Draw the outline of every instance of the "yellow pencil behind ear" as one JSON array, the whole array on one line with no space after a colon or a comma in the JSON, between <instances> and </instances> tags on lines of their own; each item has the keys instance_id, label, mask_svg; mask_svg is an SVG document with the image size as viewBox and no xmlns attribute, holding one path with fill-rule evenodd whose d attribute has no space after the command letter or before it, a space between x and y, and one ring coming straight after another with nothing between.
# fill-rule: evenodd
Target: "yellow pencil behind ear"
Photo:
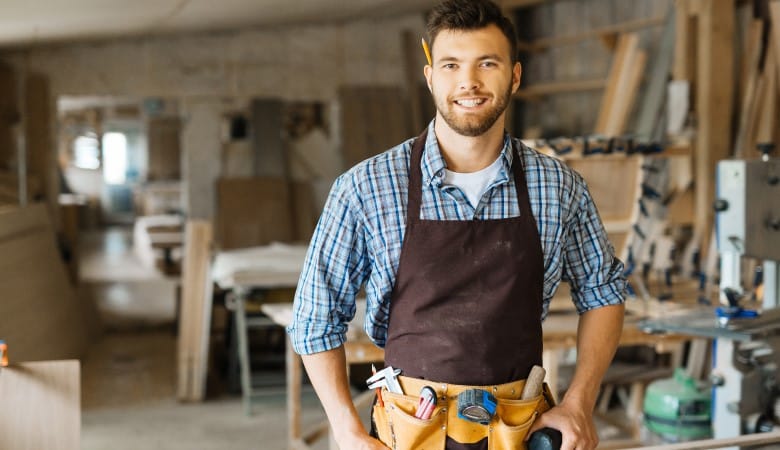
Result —
<instances>
[{"instance_id":1,"label":"yellow pencil behind ear","mask_svg":"<svg viewBox=\"0 0 780 450\"><path fill-rule=\"evenodd\" d=\"M430 50L428 45L424 38L421 38L421 44L427 59L429 65L432 65L432 60Z\"/></svg>"}]
</instances>

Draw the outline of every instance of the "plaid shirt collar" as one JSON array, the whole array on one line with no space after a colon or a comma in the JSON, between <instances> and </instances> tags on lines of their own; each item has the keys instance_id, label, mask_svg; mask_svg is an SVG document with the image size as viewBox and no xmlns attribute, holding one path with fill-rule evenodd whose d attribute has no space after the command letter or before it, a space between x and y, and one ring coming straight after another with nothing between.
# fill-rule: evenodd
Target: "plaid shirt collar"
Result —
<instances>
[{"instance_id":1,"label":"plaid shirt collar","mask_svg":"<svg viewBox=\"0 0 780 450\"><path fill-rule=\"evenodd\" d=\"M421 164L421 168L424 184L432 185L437 187L441 186L446 167L446 163L441 153L435 133L434 128L435 119L429 123L427 136ZM504 135L504 142L500 155L503 160L503 164L493 185L498 185L509 181L514 153L512 150L511 137L505 130Z\"/></svg>"}]
</instances>

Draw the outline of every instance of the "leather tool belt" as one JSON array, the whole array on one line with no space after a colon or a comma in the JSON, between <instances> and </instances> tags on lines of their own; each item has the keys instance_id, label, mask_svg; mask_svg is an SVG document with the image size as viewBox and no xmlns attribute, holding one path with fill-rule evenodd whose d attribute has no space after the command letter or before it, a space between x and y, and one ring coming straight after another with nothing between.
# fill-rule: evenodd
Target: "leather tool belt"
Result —
<instances>
[{"instance_id":1,"label":"leather tool belt","mask_svg":"<svg viewBox=\"0 0 780 450\"><path fill-rule=\"evenodd\" d=\"M525 380L490 386L471 386L450 384L399 376L398 380L405 394L398 394L382 389L381 394L384 406L377 402L372 412L378 438L393 450L444 450L447 436L459 443L468 444L478 442L487 437L489 450L514 450L525 447L523 442L537 415L547 411L555 404L546 382L543 386L542 394L530 399L520 400ZM480 389L488 392L497 399L496 412L486 425L458 418L458 394L471 389ZM414 416L418 404L420 390L428 385L436 391L438 402L429 419L419 419Z\"/></svg>"}]
</instances>

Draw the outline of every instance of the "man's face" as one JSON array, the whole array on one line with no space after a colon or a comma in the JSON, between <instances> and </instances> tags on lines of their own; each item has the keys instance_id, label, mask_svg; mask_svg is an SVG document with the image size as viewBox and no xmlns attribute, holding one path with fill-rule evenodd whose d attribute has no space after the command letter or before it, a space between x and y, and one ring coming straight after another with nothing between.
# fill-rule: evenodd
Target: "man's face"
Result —
<instances>
[{"instance_id":1,"label":"man's face","mask_svg":"<svg viewBox=\"0 0 780 450\"><path fill-rule=\"evenodd\" d=\"M482 135L494 126L506 109L511 96L519 86L521 70L519 62L513 65L510 58L510 44L498 27L492 25L481 29L464 31L458 30L443 30L436 37L432 47L433 65L425 67L425 75L439 114L450 128L460 135L473 137ZM503 119L499 125L503 128Z\"/></svg>"}]
</instances>

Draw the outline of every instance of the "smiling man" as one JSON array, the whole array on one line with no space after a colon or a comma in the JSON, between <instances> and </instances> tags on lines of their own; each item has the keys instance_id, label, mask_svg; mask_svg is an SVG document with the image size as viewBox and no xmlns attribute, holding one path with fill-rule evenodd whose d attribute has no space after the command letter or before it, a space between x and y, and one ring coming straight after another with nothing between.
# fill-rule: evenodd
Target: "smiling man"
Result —
<instances>
[{"instance_id":1,"label":"smiling man","mask_svg":"<svg viewBox=\"0 0 780 450\"><path fill-rule=\"evenodd\" d=\"M622 328L625 282L622 263L616 259L583 178L557 160L542 155L509 136L504 129L506 108L521 79L514 27L495 4L487 0L447 0L432 10L427 28L433 59L424 71L438 114L422 134L354 167L336 180L312 240L295 298L294 319L288 331L329 418L335 438L341 449L522 449L530 431L546 426L562 431L564 450L596 448L598 440L591 415L601 379L613 356ZM542 320L561 280L570 282L573 301L579 312L577 368L570 386L558 406L539 392L524 400L523 387L533 366L542 364ZM383 389L373 409L371 434L364 430L350 397L343 348L348 323L355 314L355 297L363 287L367 296L365 329L372 341L385 349L386 365L403 370L399 380L403 395ZM432 388L437 405L422 418L415 417L422 388Z\"/></svg>"}]
</instances>

